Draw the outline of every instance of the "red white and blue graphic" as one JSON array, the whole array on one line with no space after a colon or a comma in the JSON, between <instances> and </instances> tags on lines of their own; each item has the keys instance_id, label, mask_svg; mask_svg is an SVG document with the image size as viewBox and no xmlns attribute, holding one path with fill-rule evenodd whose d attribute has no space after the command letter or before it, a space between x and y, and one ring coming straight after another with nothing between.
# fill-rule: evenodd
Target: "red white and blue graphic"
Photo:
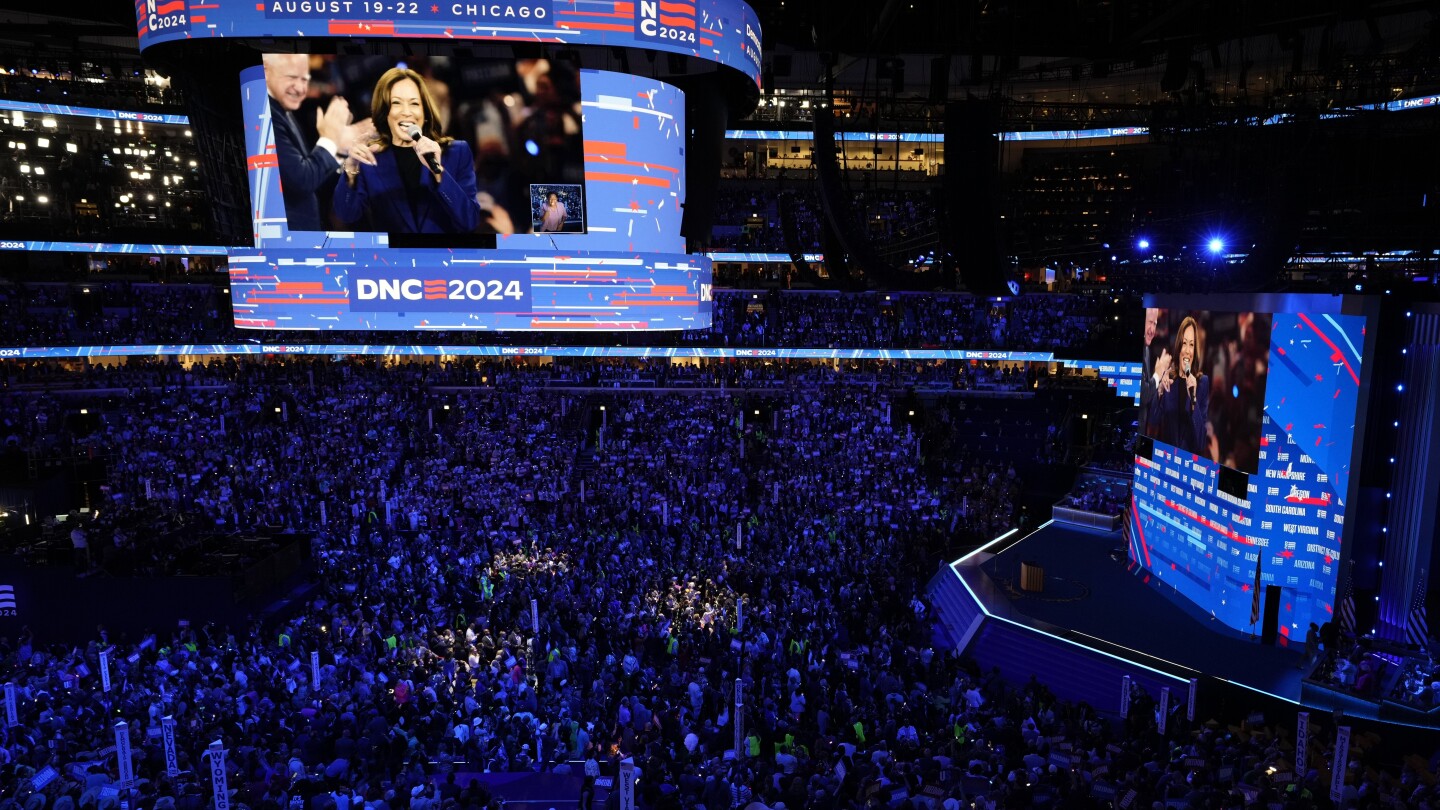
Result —
<instances>
[{"instance_id":1,"label":"red white and blue graphic","mask_svg":"<svg viewBox=\"0 0 1440 810\"><path fill-rule=\"evenodd\" d=\"M317 330L471 330L602 331L695 329L710 324L710 265L702 258L682 254L578 255L503 250L479 251L429 249L393 250L257 250L231 253L230 284L236 325L241 328Z\"/></svg>"},{"instance_id":2,"label":"red white and blue graphic","mask_svg":"<svg viewBox=\"0 0 1440 810\"><path fill-rule=\"evenodd\" d=\"M711 260L686 254L680 228L684 198L684 94L656 79L601 71L584 71L581 87L585 121L584 164L589 232L499 236L496 250L402 250L389 248L386 233L288 231L262 69L255 66L242 74L242 93L255 228L255 248L230 250L232 303L237 327L261 329L434 330L673 330L707 328L710 324Z\"/></svg>"},{"instance_id":3,"label":"red white and blue graphic","mask_svg":"<svg viewBox=\"0 0 1440 810\"><path fill-rule=\"evenodd\" d=\"M1128 550L1131 564L1165 583L1227 626L1249 632L1257 565L1261 584L1281 586L1280 639L1303 643L1309 621L1321 624L1332 619L1351 473L1367 323L1365 316L1312 311L1274 313L1257 472L1249 477L1247 498L1239 499L1220 490L1218 463L1156 440L1152 459L1136 457Z\"/></svg>"},{"instance_id":4,"label":"red white and blue graphic","mask_svg":"<svg viewBox=\"0 0 1440 810\"><path fill-rule=\"evenodd\" d=\"M148 38L170 39L189 36L192 22L204 22L203 16L197 20L192 17L186 0L137 0L136 5L138 33L142 43Z\"/></svg>"},{"instance_id":5,"label":"red white and blue graphic","mask_svg":"<svg viewBox=\"0 0 1440 810\"><path fill-rule=\"evenodd\" d=\"M757 13L742 0L402 0L193 0L187 9L185 0L139 0L136 5L140 49L179 39L220 37L254 39L297 38L432 39L461 43L468 41L516 41L573 46L633 47L685 55L735 69L760 86L762 33Z\"/></svg>"}]
</instances>

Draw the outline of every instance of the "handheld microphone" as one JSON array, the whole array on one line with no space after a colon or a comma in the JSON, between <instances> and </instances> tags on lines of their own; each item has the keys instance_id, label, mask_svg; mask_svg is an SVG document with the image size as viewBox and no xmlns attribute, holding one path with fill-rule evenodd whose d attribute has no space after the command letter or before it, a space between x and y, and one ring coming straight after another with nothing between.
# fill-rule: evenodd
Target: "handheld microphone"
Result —
<instances>
[{"instance_id":1,"label":"handheld microphone","mask_svg":"<svg viewBox=\"0 0 1440 810\"><path fill-rule=\"evenodd\" d=\"M1191 361L1187 358L1182 363L1182 369L1183 375L1187 380L1187 389L1190 405L1192 412L1197 406L1197 393L1195 387L1190 384L1191 370Z\"/></svg>"},{"instance_id":2,"label":"handheld microphone","mask_svg":"<svg viewBox=\"0 0 1440 810\"><path fill-rule=\"evenodd\" d=\"M417 142L423 137L423 133L419 126L412 122L409 122L402 126L406 135L412 142ZM443 174L443 168L435 155L431 154L425 154L422 158L433 175Z\"/></svg>"}]
</instances>

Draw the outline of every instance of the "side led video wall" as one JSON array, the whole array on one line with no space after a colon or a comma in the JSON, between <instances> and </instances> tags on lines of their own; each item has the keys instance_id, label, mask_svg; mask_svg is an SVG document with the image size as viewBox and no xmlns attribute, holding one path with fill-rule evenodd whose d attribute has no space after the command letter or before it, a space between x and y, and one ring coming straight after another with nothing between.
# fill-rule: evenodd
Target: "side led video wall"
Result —
<instances>
[{"instance_id":1,"label":"side led video wall","mask_svg":"<svg viewBox=\"0 0 1440 810\"><path fill-rule=\"evenodd\" d=\"M1332 617L1352 484L1352 460L1357 458L1356 435L1364 393L1368 316L1329 297L1289 297L1216 308L1204 301L1157 302L1147 309L1141 383L1140 448L1154 451L1135 458L1129 557L1226 626L1250 632L1256 587L1281 586L1279 635L1302 642L1310 621L1321 625Z\"/></svg>"}]
</instances>

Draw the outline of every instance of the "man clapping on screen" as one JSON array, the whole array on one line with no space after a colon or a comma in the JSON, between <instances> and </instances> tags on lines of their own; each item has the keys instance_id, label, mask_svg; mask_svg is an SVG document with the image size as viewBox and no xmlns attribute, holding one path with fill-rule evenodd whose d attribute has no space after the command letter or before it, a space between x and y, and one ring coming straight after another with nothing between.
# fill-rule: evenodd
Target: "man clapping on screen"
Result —
<instances>
[{"instance_id":1,"label":"man clapping on screen","mask_svg":"<svg viewBox=\"0 0 1440 810\"><path fill-rule=\"evenodd\" d=\"M333 184L340 167L341 158L348 150L357 133L348 103L338 96L331 99L323 110L317 108L315 122L319 136L315 144L309 146L295 114L308 96L310 78L308 54L265 54L263 60L282 189L289 229L293 231L318 231L326 229L315 192L327 183Z\"/></svg>"}]
</instances>

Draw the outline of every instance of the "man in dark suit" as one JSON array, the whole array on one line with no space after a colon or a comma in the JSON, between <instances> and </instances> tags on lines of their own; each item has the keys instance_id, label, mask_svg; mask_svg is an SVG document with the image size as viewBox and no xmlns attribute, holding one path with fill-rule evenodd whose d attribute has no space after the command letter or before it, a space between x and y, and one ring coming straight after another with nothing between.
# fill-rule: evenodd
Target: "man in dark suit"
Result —
<instances>
[{"instance_id":1,"label":"man in dark suit","mask_svg":"<svg viewBox=\"0 0 1440 810\"><path fill-rule=\"evenodd\" d=\"M349 148L351 115L347 102L337 96L322 110L316 110L316 127L320 137L313 146L307 146L301 129L294 115L308 95L309 73L309 57L304 54L265 54L263 59L283 195L289 230L294 231L320 231L325 229L316 195L323 184L335 182L340 168L341 154Z\"/></svg>"},{"instance_id":2,"label":"man in dark suit","mask_svg":"<svg viewBox=\"0 0 1440 810\"><path fill-rule=\"evenodd\" d=\"M1144 348L1142 364L1142 390L1140 414L1140 435L1155 435L1149 428L1147 417L1162 377L1167 376L1171 359L1162 341L1156 352L1151 350L1155 339L1160 313L1159 308L1147 308L1145 314L1144 337Z\"/></svg>"}]
</instances>

